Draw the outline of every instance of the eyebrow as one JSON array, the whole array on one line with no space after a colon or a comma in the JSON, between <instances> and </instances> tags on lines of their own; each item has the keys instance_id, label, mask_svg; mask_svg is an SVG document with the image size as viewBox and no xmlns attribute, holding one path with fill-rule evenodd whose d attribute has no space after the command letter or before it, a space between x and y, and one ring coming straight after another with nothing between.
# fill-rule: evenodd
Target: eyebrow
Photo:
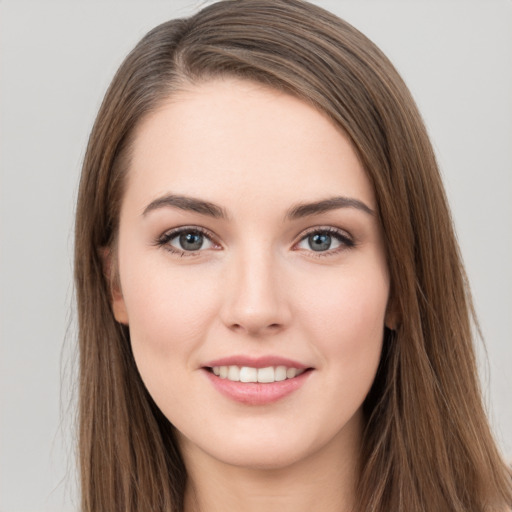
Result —
<instances>
[{"instance_id":1,"label":"eyebrow","mask_svg":"<svg viewBox=\"0 0 512 512\"><path fill-rule=\"evenodd\" d=\"M341 208L354 208L370 215L374 216L375 212L363 202L357 199L343 196L338 196L310 203L299 204L289 209L285 217L286 219L293 220Z\"/></svg>"},{"instance_id":2,"label":"eyebrow","mask_svg":"<svg viewBox=\"0 0 512 512\"><path fill-rule=\"evenodd\" d=\"M149 204L143 211L144 216L154 210L164 207L173 207L188 211L192 211L200 214L209 216L214 218L227 219L228 215L225 209L208 201L186 196L169 194L156 199Z\"/></svg>"},{"instance_id":3,"label":"eyebrow","mask_svg":"<svg viewBox=\"0 0 512 512\"><path fill-rule=\"evenodd\" d=\"M192 211L204 215L220 219L228 219L229 215L225 209L211 202L192 197L180 195L169 194L153 200L143 211L143 216L154 210L165 207L172 207L181 209L187 211ZM309 203L300 203L290 208L285 215L285 220L294 220L337 209L344 208L354 208L370 215L375 215L375 212L363 202L357 199L343 196L339 196Z\"/></svg>"}]
</instances>

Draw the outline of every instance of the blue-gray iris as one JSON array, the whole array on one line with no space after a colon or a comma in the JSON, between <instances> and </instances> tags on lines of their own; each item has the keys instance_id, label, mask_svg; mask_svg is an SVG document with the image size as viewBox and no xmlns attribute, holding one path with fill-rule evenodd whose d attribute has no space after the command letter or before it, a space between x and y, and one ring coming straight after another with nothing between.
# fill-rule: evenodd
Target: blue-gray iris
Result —
<instances>
[{"instance_id":1,"label":"blue-gray iris","mask_svg":"<svg viewBox=\"0 0 512 512\"><path fill-rule=\"evenodd\" d=\"M331 245L331 236L327 234L323 233L321 234L317 233L308 237L308 240L310 248L315 251L321 251L328 250Z\"/></svg>"}]
</instances>

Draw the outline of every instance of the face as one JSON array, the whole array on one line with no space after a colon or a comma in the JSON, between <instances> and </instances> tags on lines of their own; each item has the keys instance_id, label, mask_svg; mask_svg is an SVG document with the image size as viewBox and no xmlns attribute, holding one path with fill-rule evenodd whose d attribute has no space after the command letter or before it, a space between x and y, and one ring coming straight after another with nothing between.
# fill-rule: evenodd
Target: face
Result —
<instances>
[{"instance_id":1,"label":"face","mask_svg":"<svg viewBox=\"0 0 512 512\"><path fill-rule=\"evenodd\" d=\"M340 452L356 443L361 429L361 405L373 381L380 357L389 291L389 278L373 189L349 140L323 114L296 98L253 83L226 79L195 85L176 94L138 126L121 209L117 256L120 287L114 291L113 306L117 320L129 326L135 360L143 381L159 408L178 430L180 442L188 457L196 454L233 465L264 468L283 467L322 453Z\"/></svg>"}]
</instances>

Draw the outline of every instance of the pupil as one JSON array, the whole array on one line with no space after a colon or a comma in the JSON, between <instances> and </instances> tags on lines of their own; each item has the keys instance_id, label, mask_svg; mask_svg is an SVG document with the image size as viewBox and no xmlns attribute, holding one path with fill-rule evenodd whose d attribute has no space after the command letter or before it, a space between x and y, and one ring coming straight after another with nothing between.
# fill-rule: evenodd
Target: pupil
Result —
<instances>
[{"instance_id":1,"label":"pupil","mask_svg":"<svg viewBox=\"0 0 512 512\"><path fill-rule=\"evenodd\" d=\"M203 235L199 233L190 232L186 233L180 235L179 239L181 247L186 250L192 251L199 250L203 243Z\"/></svg>"},{"instance_id":2,"label":"pupil","mask_svg":"<svg viewBox=\"0 0 512 512\"><path fill-rule=\"evenodd\" d=\"M331 243L331 235L325 234L314 234L309 237L309 244L311 249L315 251L320 251L329 250Z\"/></svg>"}]
</instances>

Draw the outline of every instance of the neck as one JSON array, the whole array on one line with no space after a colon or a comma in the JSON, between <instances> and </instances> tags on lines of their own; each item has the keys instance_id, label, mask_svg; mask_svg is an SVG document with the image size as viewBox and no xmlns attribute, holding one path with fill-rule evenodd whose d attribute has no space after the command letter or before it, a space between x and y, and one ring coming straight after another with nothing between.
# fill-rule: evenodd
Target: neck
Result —
<instances>
[{"instance_id":1,"label":"neck","mask_svg":"<svg viewBox=\"0 0 512 512\"><path fill-rule=\"evenodd\" d=\"M346 431L341 433L319 451L284 467L268 469L250 468L230 465L211 457L203 452L199 455L190 452L199 449L189 446L182 446L188 473L188 482L185 498L185 512L224 512L228 510L242 510L246 512L347 512L353 510L360 445L360 420L349 436Z\"/></svg>"}]
</instances>

